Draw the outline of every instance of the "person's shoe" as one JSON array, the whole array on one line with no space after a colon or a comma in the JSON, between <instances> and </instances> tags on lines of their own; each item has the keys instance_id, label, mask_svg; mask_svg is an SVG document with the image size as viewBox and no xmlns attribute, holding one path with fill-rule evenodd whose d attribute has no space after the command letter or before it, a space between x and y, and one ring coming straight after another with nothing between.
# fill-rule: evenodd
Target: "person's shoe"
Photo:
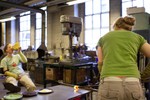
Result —
<instances>
[{"instance_id":1,"label":"person's shoe","mask_svg":"<svg viewBox=\"0 0 150 100\"><path fill-rule=\"evenodd\" d=\"M10 83L3 83L3 84L5 88L6 89L12 93L19 92L21 91L21 88Z\"/></svg>"}]
</instances>

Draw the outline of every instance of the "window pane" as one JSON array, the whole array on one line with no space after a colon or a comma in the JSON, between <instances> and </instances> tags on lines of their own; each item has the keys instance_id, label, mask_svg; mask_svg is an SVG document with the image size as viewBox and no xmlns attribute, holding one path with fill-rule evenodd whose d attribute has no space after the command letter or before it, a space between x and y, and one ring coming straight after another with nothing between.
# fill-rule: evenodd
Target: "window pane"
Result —
<instances>
[{"instance_id":1,"label":"window pane","mask_svg":"<svg viewBox=\"0 0 150 100\"><path fill-rule=\"evenodd\" d=\"M30 15L27 15L26 18L27 20L30 19Z\"/></svg>"},{"instance_id":2,"label":"window pane","mask_svg":"<svg viewBox=\"0 0 150 100\"><path fill-rule=\"evenodd\" d=\"M93 30L93 43L96 44L97 44L98 41L100 37L100 29L97 29Z\"/></svg>"},{"instance_id":3,"label":"window pane","mask_svg":"<svg viewBox=\"0 0 150 100\"><path fill-rule=\"evenodd\" d=\"M41 13L36 13L36 18L41 18L42 17Z\"/></svg>"},{"instance_id":4,"label":"window pane","mask_svg":"<svg viewBox=\"0 0 150 100\"><path fill-rule=\"evenodd\" d=\"M24 21L25 19L25 17L20 17L20 22Z\"/></svg>"},{"instance_id":5,"label":"window pane","mask_svg":"<svg viewBox=\"0 0 150 100\"><path fill-rule=\"evenodd\" d=\"M108 12L109 10L109 0L101 0L102 2L101 9L103 10L100 12Z\"/></svg>"},{"instance_id":6,"label":"window pane","mask_svg":"<svg viewBox=\"0 0 150 100\"><path fill-rule=\"evenodd\" d=\"M41 39L41 29L37 29L39 30L36 30L36 39Z\"/></svg>"},{"instance_id":7,"label":"window pane","mask_svg":"<svg viewBox=\"0 0 150 100\"><path fill-rule=\"evenodd\" d=\"M92 30L86 30L85 33L85 42L86 44L91 43L92 43L93 39L91 38L93 37L92 34Z\"/></svg>"},{"instance_id":8,"label":"window pane","mask_svg":"<svg viewBox=\"0 0 150 100\"><path fill-rule=\"evenodd\" d=\"M29 16L26 16L19 18L23 20L20 21L20 31L25 31L30 30L30 17Z\"/></svg>"},{"instance_id":9,"label":"window pane","mask_svg":"<svg viewBox=\"0 0 150 100\"><path fill-rule=\"evenodd\" d=\"M30 33L28 32L26 33L25 34L25 40L30 40Z\"/></svg>"},{"instance_id":10,"label":"window pane","mask_svg":"<svg viewBox=\"0 0 150 100\"><path fill-rule=\"evenodd\" d=\"M20 41L20 44L23 50L27 49L28 47L29 45L30 47L30 41L29 40L27 41Z\"/></svg>"},{"instance_id":11,"label":"window pane","mask_svg":"<svg viewBox=\"0 0 150 100\"><path fill-rule=\"evenodd\" d=\"M126 2L122 4L122 16L126 16L127 14L127 8L132 7L132 3L130 2Z\"/></svg>"},{"instance_id":12,"label":"window pane","mask_svg":"<svg viewBox=\"0 0 150 100\"><path fill-rule=\"evenodd\" d=\"M100 28L100 15L93 15L93 28Z\"/></svg>"},{"instance_id":13,"label":"window pane","mask_svg":"<svg viewBox=\"0 0 150 100\"><path fill-rule=\"evenodd\" d=\"M143 0L134 0L133 2L133 6L142 7L143 7ZM150 0L148 0L148 1L149 1Z\"/></svg>"},{"instance_id":14,"label":"window pane","mask_svg":"<svg viewBox=\"0 0 150 100\"><path fill-rule=\"evenodd\" d=\"M22 31L26 28L24 28L25 24L25 22L21 22L20 25L20 31Z\"/></svg>"},{"instance_id":15,"label":"window pane","mask_svg":"<svg viewBox=\"0 0 150 100\"><path fill-rule=\"evenodd\" d=\"M29 40L30 39L30 35L29 31L22 31L24 32L20 32L20 40L27 40L28 39Z\"/></svg>"},{"instance_id":16,"label":"window pane","mask_svg":"<svg viewBox=\"0 0 150 100\"><path fill-rule=\"evenodd\" d=\"M85 28L87 29L92 28L92 16L86 16L85 19Z\"/></svg>"},{"instance_id":17,"label":"window pane","mask_svg":"<svg viewBox=\"0 0 150 100\"><path fill-rule=\"evenodd\" d=\"M25 40L24 37L24 33L22 32L20 32L20 40Z\"/></svg>"},{"instance_id":18,"label":"window pane","mask_svg":"<svg viewBox=\"0 0 150 100\"><path fill-rule=\"evenodd\" d=\"M92 8L93 8L92 4L92 0L88 1L85 3L85 15L92 14Z\"/></svg>"},{"instance_id":19,"label":"window pane","mask_svg":"<svg viewBox=\"0 0 150 100\"><path fill-rule=\"evenodd\" d=\"M36 50L41 44L41 40L36 40Z\"/></svg>"},{"instance_id":20,"label":"window pane","mask_svg":"<svg viewBox=\"0 0 150 100\"><path fill-rule=\"evenodd\" d=\"M150 13L150 0L144 0L144 4L145 10L147 13Z\"/></svg>"},{"instance_id":21,"label":"window pane","mask_svg":"<svg viewBox=\"0 0 150 100\"><path fill-rule=\"evenodd\" d=\"M109 27L109 13L105 13L101 14L101 21L102 27Z\"/></svg>"},{"instance_id":22,"label":"window pane","mask_svg":"<svg viewBox=\"0 0 150 100\"><path fill-rule=\"evenodd\" d=\"M109 32L109 28L102 28L101 31L101 37L108 33Z\"/></svg>"},{"instance_id":23,"label":"window pane","mask_svg":"<svg viewBox=\"0 0 150 100\"><path fill-rule=\"evenodd\" d=\"M122 0L122 2L129 2L130 1L131 2L133 0Z\"/></svg>"},{"instance_id":24,"label":"window pane","mask_svg":"<svg viewBox=\"0 0 150 100\"><path fill-rule=\"evenodd\" d=\"M26 28L27 26L26 30L30 30L30 19L26 21ZM25 26L24 25L24 27L25 27Z\"/></svg>"},{"instance_id":25,"label":"window pane","mask_svg":"<svg viewBox=\"0 0 150 100\"><path fill-rule=\"evenodd\" d=\"M26 43L22 41L20 41L21 48L24 50L25 48L26 50Z\"/></svg>"},{"instance_id":26,"label":"window pane","mask_svg":"<svg viewBox=\"0 0 150 100\"><path fill-rule=\"evenodd\" d=\"M41 28L43 26L41 25L42 23L41 19L36 19L36 28Z\"/></svg>"},{"instance_id":27,"label":"window pane","mask_svg":"<svg viewBox=\"0 0 150 100\"><path fill-rule=\"evenodd\" d=\"M100 13L100 0L93 0L93 6L94 4L93 9L93 13L95 14L96 13Z\"/></svg>"}]
</instances>

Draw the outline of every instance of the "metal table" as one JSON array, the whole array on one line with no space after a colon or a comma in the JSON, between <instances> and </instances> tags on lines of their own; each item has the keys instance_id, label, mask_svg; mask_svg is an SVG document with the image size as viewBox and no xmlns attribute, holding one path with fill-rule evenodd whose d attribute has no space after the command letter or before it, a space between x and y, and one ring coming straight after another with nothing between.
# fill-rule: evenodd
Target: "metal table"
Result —
<instances>
[{"instance_id":1,"label":"metal table","mask_svg":"<svg viewBox=\"0 0 150 100\"><path fill-rule=\"evenodd\" d=\"M73 100L74 98L83 96L87 99L84 100L89 100L93 99L91 97L91 91L86 90L82 89L78 89L80 90L78 92L74 92L74 88L69 86L60 85L51 87L48 88L53 90L53 92L49 94L38 94L37 96L31 97L23 98L23 100Z\"/></svg>"},{"instance_id":2,"label":"metal table","mask_svg":"<svg viewBox=\"0 0 150 100\"><path fill-rule=\"evenodd\" d=\"M84 98L84 100L92 100L92 92L88 90L82 89L80 89L80 87L78 92L74 92L74 88L70 86L60 85L56 85L58 86L48 87L46 88L48 89L52 89L53 91L52 93L48 94L37 94L37 96L29 97L23 97L22 100L73 100L78 97ZM6 95L6 91L3 90L3 93L1 93L1 97L4 97L2 96Z\"/></svg>"}]
</instances>

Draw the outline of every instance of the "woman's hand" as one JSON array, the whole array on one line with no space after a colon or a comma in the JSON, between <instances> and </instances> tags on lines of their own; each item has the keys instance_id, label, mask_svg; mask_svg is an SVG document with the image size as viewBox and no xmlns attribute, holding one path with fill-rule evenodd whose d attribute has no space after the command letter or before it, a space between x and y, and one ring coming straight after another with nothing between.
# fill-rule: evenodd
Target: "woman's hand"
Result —
<instances>
[{"instance_id":1,"label":"woman's hand","mask_svg":"<svg viewBox=\"0 0 150 100\"><path fill-rule=\"evenodd\" d=\"M20 74L19 76L18 74L17 80L20 80L21 78Z\"/></svg>"},{"instance_id":2,"label":"woman's hand","mask_svg":"<svg viewBox=\"0 0 150 100\"><path fill-rule=\"evenodd\" d=\"M19 47L18 50L19 53L21 51L21 47Z\"/></svg>"}]
</instances>

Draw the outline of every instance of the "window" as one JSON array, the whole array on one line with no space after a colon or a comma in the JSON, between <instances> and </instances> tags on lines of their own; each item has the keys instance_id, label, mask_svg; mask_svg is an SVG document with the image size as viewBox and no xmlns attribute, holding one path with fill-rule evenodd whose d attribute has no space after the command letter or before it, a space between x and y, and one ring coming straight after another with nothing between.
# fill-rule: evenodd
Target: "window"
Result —
<instances>
[{"instance_id":1,"label":"window","mask_svg":"<svg viewBox=\"0 0 150 100\"><path fill-rule=\"evenodd\" d=\"M41 44L42 36L41 38L42 34L42 17L41 13L36 13L36 28L35 41L35 49L37 49ZM46 17L47 19L47 12L45 15L45 30L47 29L47 22L46 24L47 20ZM46 39L47 35L47 31L45 31L45 39L45 44L47 44L47 37ZM41 9L45 10L47 8L45 7L41 8Z\"/></svg>"},{"instance_id":2,"label":"window","mask_svg":"<svg viewBox=\"0 0 150 100\"><path fill-rule=\"evenodd\" d=\"M145 11L148 13L150 13L149 4L150 4L150 0L122 0L122 16L126 16L127 14L127 8L132 7L136 7L134 6L139 7L145 7Z\"/></svg>"},{"instance_id":3,"label":"window","mask_svg":"<svg viewBox=\"0 0 150 100\"><path fill-rule=\"evenodd\" d=\"M24 12L26 13L21 13L20 16L21 16L20 19L20 30L19 34L20 44L22 48L23 49L27 49L28 47L29 45L30 47L30 14L29 16L30 12Z\"/></svg>"},{"instance_id":4,"label":"window","mask_svg":"<svg viewBox=\"0 0 150 100\"><path fill-rule=\"evenodd\" d=\"M88 47L88 50L95 50L95 48L99 39L109 31L109 0L90 0L85 3L85 43Z\"/></svg>"},{"instance_id":5,"label":"window","mask_svg":"<svg viewBox=\"0 0 150 100\"><path fill-rule=\"evenodd\" d=\"M36 16L36 28L35 41L35 49L37 49L40 45L41 44L41 40L42 38L41 37L42 33L41 29L42 27L41 20L42 22L42 17L41 13L37 13Z\"/></svg>"}]
</instances>

